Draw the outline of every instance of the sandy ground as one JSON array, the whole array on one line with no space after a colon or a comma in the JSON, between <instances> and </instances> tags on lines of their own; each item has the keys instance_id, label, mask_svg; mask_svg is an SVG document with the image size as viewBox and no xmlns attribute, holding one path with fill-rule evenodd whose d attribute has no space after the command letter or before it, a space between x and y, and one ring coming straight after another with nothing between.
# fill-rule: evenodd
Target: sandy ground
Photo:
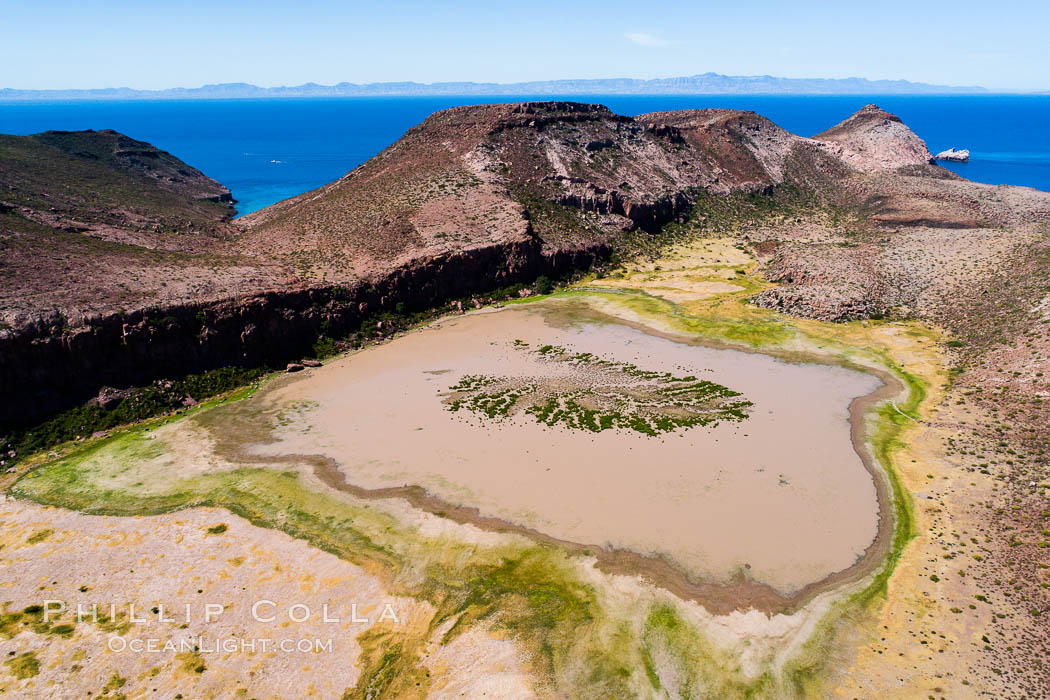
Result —
<instances>
[{"instance_id":1,"label":"sandy ground","mask_svg":"<svg viewBox=\"0 0 1050 700\"><path fill-rule=\"evenodd\" d=\"M949 393L914 435L901 459L902 477L914 496L917 534L907 548L890 586L887 599L870 627L856 630L856 655L850 665L843 668L837 693L841 697L916 697L919 693L942 697L1031 698L1008 673L1001 657L1026 644L1039 643L1031 628L1030 605L1023 595L995 595L1017 572L997 568L990 547L994 547L990 526L992 505L1001 499L997 477L975 470L965 454L951 454L945 448L964 436L979 409L959 406L957 393Z\"/></svg>"},{"instance_id":2,"label":"sandy ground","mask_svg":"<svg viewBox=\"0 0 1050 700\"><path fill-rule=\"evenodd\" d=\"M243 620L244 608L263 593L272 600L297 594L308 606L394 599L406 624L425 625L432 613L425 604L390 596L379 582L359 568L276 532L258 529L223 511L196 509L165 516L132 519L97 517L9 502L2 505L2 568L0 576L8 613L38 602L39 595L74 600L107 596L153 606L187 593L214 594L228 605L222 624L242 635L266 632ZM969 608L976 589L968 577L960 574L956 549L978 526L979 511L966 506L992 486L945 456L943 441L958 428L949 406L943 404L936 415L926 409L904 437L909 447L895 459L905 485L915 493L916 537L908 544L889 583L887 600L876 599L869 615L857 610L838 628L841 636L821 652L831 661L831 675L813 679L820 694L844 697L971 697L980 694L1001 695L1010 687L982 669L983 640L994 615L1013 614L1007 607ZM404 430L373 449L424 450L427 421L441 419L472 438L447 447L477 449L481 434L494 450L501 445L514 455L527 449L537 454L518 466L523 475L509 496L521 498L552 469L568 472L566 461L580 469L579 480L616 492L617 481L587 470L619 463L630 477L640 468L655 474L667 466L652 458L554 459L564 450L542 451L558 447L556 430L526 430L526 425L479 425L442 409L441 394L455 379L455 372L425 375L425 371L456 370L461 357L507 372L509 351L487 335L464 333L456 342L433 341L441 334L484 321L488 330L510 313L451 320L445 329L410 334L380 348L335 361L280 389L290 396L306 386L319 406L330 401L340 409L320 413L314 403L301 403L285 416L284 440L334 449L342 445L346 475L370 478L376 483L404 483L407 474L422 482L434 475L425 462L414 471L401 464L377 463L384 455L369 453L347 428L352 425L377 426L395 415ZM68 638L54 632L24 630L0 644L19 655L31 649L39 659L39 674L18 681L5 665L0 671L7 688L34 697L97 694L116 677L129 694L152 694L152 687L190 697L217 696L248 674L248 692L255 697L337 696L360 676L360 628L338 637L333 654L313 653L306 662L298 656L226 655L199 654L207 670L196 674L197 657L158 657L145 661L100 649L108 632L82 622ZM618 329L602 341L602 349L621 353L627 346L639 365L662 358L672 370L703 358L702 369L718 369L715 379L745 393L761 409L779 393L825 407L823 432L839 431L850 453L844 410L850 398L870 389L870 384L845 391L838 380L853 376L868 381L868 376L824 366L801 367L756 354L748 372L723 374L715 359L721 351L686 346L616 326L601 327ZM805 646L829 611L850 592L860 590L865 583L851 580L843 589L823 592L792 615L767 615L754 610L714 616L694 601L670 602L728 656L734 674L754 678L770 667L780 668ZM535 691L529 680L536 674L515 644L480 627L473 628L444 646L438 640L441 630L432 635L419 664L430 671L432 697L530 697ZM813 338L880 348L930 384L935 405L944 379L943 359L927 334L894 324L831 326L814 322L797 322ZM852 469L802 469L789 484L807 486L813 499L807 506L833 508L821 516L828 531L873 516L872 480L857 462ZM688 285L675 283L676 276L710 279L745 266L749 280L752 267L723 240L686 247L646 269L625 270L623 274L655 296L677 294ZM655 600L673 601L673 595L633 575L612 575L592 567L583 570L611 610L642 611ZM190 474L230 469L231 465L212 451L215 445L176 422L159 431L157 436L184 446L164 457L170 469ZM501 504L489 483L498 485L507 473L464 468L470 489L456 488L456 481L427 480L427 487L496 508ZM418 513L403 501L396 509L442 536L475 538L477 545L505 537ZM660 482L665 510L674 513L675 501L667 505L667 491L686 491L689 498L710 493L702 487L717 483L694 466L690 481L670 470ZM652 443L672 452L692 440L729 440L752 434L753 420ZM869 489L863 497L852 500L853 512L834 511L834 503L850 481L823 492L835 477L849 476ZM668 693L688 691L687 679L671 670L666 656L658 648L654 659ZM743 489L736 493L764 494L759 472L736 469L727 483ZM534 524L574 523L555 511L549 514L518 506L512 514ZM685 307L692 313L723 312L724 292L711 296L700 295ZM383 391L352 372L359 358L380 364L368 370L385 374ZM744 529L767 504L737 500L752 511L723 513L722 518L739 518ZM614 302L599 300L598 307L637 322L653 322ZM819 384L833 370L845 373L833 382L840 392L833 401ZM566 346L576 343L567 327L539 323L542 333L561 334ZM688 451L693 460L681 464L706 466L695 454L718 453L713 444L701 444ZM762 362L776 367L778 393L768 391L769 378L760 372ZM585 502L586 515L601 515L608 504L594 498ZM678 517L709 518L708 509L682 508ZM799 386L792 385L784 371L812 371ZM360 383L355 392L344 392L345 383L325 380L338 372L351 384ZM858 544L863 538L845 538L833 531L830 542ZM671 542L688 542L691 538L670 527ZM417 400L410 401L389 386L404 386ZM314 620L301 627L311 630L330 627ZM620 452L634 436L617 436ZM208 534L219 522L228 526L224 533ZM644 349L624 345L628 338L632 344L655 343ZM326 425L318 415L341 416ZM515 322L505 340L519 336ZM783 415L794 420L801 414L784 409ZM139 479L133 469L119 479ZM101 559L84 556L85 551L99 551ZM362 396L357 414L346 414ZM311 680L289 686L289 677ZM808 549L787 552L795 560ZM640 276L661 273L646 284ZM384 368L385 356L400 360ZM444 354L445 362L422 361ZM779 483L767 493L780 494L783 488ZM596 449L596 441L587 443L586 454ZM760 534L774 531L768 520ZM125 635L144 634L133 627ZM164 629L167 636L184 630ZM747 443L732 443L738 451Z\"/></svg>"},{"instance_id":3,"label":"sandy ground","mask_svg":"<svg viewBox=\"0 0 1050 700\"><path fill-rule=\"evenodd\" d=\"M425 627L434 611L425 603L389 594L376 578L354 565L279 532L258 528L223 510L199 508L161 516L135 518L91 516L9 500L0 504L0 601L8 615L51 600L64 602L68 610L52 617L49 631L16 624L0 637L0 651L6 659L31 652L39 663L37 675L17 680L8 666L0 667L0 687L13 697L66 698L120 691L131 697L175 697L338 698L359 679L359 635L377 627ZM476 629L429 658L427 665L446 697L461 696L528 697L531 691L519 652L513 643ZM114 604L121 626L104 624ZM75 627L65 635L55 629L64 623ZM83 605L84 620L76 622L76 605ZM208 604L222 608L208 620ZM92 604L103 624L91 621ZM289 652L275 645L293 642ZM240 646L254 640L255 650Z\"/></svg>"}]
</instances>

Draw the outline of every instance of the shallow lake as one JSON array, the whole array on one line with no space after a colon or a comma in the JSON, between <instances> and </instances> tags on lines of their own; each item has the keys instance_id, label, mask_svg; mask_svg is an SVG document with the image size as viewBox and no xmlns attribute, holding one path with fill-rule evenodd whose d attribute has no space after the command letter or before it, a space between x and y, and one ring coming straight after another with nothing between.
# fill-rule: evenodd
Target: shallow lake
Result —
<instances>
[{"instance_id":1,"label":"shallow lake","mask_svg":"<svg viewBox=\"0 0 1050 700\"><path fill-rule=\"evenodd\" d=\"M570 321L540 303L449 319L335 361L265 393L258 399L299 408L286 413L275 442L253 448L267 454L322 454L333 459L349 483L369 489L418 485L447 503L466 506L565 541L660 556L691 576L725 583L741 573L786 595L852 566L877 537L879 507L875 485L851 440L850 405L882 385L875 376L831 365L791 363L765 355L681 343L612 322Z\"/></svg>"}]
</instances>

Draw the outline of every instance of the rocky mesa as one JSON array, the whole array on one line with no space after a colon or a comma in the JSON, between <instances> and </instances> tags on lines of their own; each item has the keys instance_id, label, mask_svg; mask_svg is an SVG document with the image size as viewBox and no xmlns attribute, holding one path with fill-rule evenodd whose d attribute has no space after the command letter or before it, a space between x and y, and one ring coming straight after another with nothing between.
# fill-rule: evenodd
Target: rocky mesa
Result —
<instances>
[{"instance_id":1,"label":"rocky mesa","mask_svg":"<svg viewBox=\"0 0 1050 700\"><path fill-rule=\"evenodd\" d=\"M102 386L123 386L229 365L275 364L303 356L319 336L344 336L377 311L432 308L457 298L590 267L633 237L658 235L665 226L701 216L700 203L752 200L827 228L827 211L860 227L963 227L1021 221L1028 201L989 205L970 184L931 164L926 146L897 118L871 105L813 139L793 135L751 111L708 109L621 116L602 106L569 102L528 102L453 108L434 114L374 158L332 183L233 221L230 192L172 155L114 132L49 132L28 137L0 136L0 256L3 290L0 316L0 422L31 419L89 398ZM870 280L872 263L864 247L861 262L800 262L794 251L819 249L821 235L781 238L770 235L770 274L785 284L758 302L823 317L855 317L886 312L883 289L898 283Z\"/></svg>"}]
</instances>

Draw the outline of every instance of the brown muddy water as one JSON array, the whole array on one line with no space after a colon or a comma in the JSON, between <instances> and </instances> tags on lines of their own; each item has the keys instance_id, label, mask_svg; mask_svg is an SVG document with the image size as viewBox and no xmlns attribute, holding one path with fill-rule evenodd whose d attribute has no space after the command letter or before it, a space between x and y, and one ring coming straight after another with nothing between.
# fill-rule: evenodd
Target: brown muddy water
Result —
<instances>
[{"instance_id":1,"label":"brown muddy water","mask_svg":"<svg viewBox=\"0 0 1050 700\"><path fill-rule=\"evenodd\" d=\"M289 406L272 442L252 449L266 455L325 455L337 465L348 484L368 490L418 485L437 501L476 508L482 516L501 519L551 538L606 549L628 550L666 561L692 579L723 583L745 578L789 596L856 564L875 539L880 524L876 485L851 441L850 405L882 385L875 376L831 365L790 363L766 355L680 343L617 323L569 322L538 305L452 318L338 360L260 395L259 400ZM595 432L560 422L548 427L526 411L526 399L503 414L450 408L450 401L464 394L450 391L466 377L482 377L498 386L571 388L589 406L588 389L607 396L621 389L606 371L592 371L539 352L546 344L680 377L687 375L726 386L751 403L745 421L726 420L649 435L626 427ZM651 398L628 387L634 404Z\"/></svg>"}]
</instances>

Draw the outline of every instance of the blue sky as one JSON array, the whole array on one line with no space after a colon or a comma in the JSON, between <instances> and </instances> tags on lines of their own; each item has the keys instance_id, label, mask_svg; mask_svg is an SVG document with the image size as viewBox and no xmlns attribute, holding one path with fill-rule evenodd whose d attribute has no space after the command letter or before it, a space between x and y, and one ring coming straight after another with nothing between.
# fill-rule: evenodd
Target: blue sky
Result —
<instances>
[{"instance_id":1,"label":"blue sky","mask_svg":"<svg viewBox=\"0 0 1050 700\"><path fill-rule=\"evenodd\" d=\"M866 2L708 2L495 0L452 3L387 0L366 2L239 0L106 1L0 0L0 87L35 88L133 87L159 88L221 82L249 82L265 86L341 82L472 80L506 82L553 78L670 77L710 71L738 75L766 74L790 77L837 77L898 78L942 84L978 85L1005 90L1050 90L1050 3L1024 0L992 2L925 0Z\"/></svg>"}]
</instances>

